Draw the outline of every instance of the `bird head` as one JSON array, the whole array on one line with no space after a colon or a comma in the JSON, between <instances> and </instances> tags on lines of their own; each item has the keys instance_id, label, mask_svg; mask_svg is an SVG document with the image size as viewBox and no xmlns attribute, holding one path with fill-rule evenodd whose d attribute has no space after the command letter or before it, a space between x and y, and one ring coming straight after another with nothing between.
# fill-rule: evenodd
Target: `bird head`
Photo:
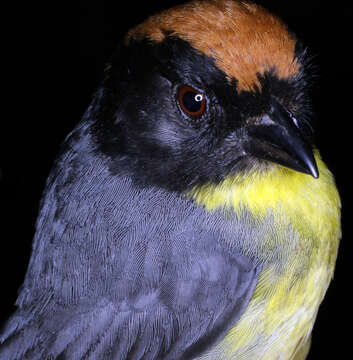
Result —
<instances>
[{"instance_id":1,"label":"bird head","mask_svg":"<svg viewBox=\"0 0 353 360\"><path fill-rule=\"evenodd\" d=\"M111 172L128 172L138 183L159 186L174 191L185 191L196 185L219 182L231 175L253 171L265 173L274 167L280 166L318 177L318 171L312 148L311 108L308 93L309 74L306 50L281 20L260 6L247 1L225 0L191 1L150 17L143 23L130 30L110 61L102 87L96 94L94 134L98 147L109 159Z\"/></svg>"}]
</instances>

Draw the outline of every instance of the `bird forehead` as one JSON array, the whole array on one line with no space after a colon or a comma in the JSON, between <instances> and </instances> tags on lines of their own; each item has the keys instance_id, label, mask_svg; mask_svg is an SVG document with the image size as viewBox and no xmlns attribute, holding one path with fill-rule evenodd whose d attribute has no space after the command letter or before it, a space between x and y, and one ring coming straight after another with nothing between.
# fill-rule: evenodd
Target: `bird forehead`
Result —
<instances>
[{"instance_id":1,"label":"bird forehead","mask_svg":"<svg viewBox=\"0 0 353 360\"><path fill-rule=\"evenodd\" d=\"M176 36L187 41L197 50L213 58L216 64L226 75L229 81L236 78L238 91L247 91L262 87L259 81L259 75L272 71L281 79L289 79L299 72L300 65L296 59L295 52L296 39L289 33L285 24L278 18L270 13L260 6L247 1L227 0L206 0L202 1L195 1L166 10L149 18L143 23L130 30L126 38L127 44L130 39L141 40L146 38L153 41L161 42L168 36Z\"/></svg>"}]
</instances>

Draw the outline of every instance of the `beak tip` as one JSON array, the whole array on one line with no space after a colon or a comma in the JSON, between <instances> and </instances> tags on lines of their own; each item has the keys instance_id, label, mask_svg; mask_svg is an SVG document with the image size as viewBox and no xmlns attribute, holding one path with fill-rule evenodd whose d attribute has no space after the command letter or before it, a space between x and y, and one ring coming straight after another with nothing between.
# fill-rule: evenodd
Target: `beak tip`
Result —
<instances>
[{"instance_id":1,"label":"beak tip","mask_svg":"<svg viewBox=\"0 0 353 360\"><path fill-rule=\"evenodd\" d=\"M313 159L307 160L309 159L304 159L306 160L305 163L306 167L305 165L307 171L305 171L313 177L313 178L318 179L319 177L319 173L317 165L314 157L311 158Z\"/></svg>"},{"instance_id":2,"label":"beak tip","mask_svg":"<svg viewBox=\"0 0 353 360\"><path fill-rule=\"evenodd\" d=\"M313 178L318 179L319 177L319 173L317 169L311 169L311 176L312 174Z\"/></svg>"},{"instance_id":3,"label":"beak tip","mask_svg":"<svg viewBox=\"0 0 353 360\"><path fill-rule=\"evenodd\" d=\"M314 167L316 168L312 168L311 171L311 175L316 179L320 178L319 177L319 172L316 166Z\"/></svg>"}]
</instances>

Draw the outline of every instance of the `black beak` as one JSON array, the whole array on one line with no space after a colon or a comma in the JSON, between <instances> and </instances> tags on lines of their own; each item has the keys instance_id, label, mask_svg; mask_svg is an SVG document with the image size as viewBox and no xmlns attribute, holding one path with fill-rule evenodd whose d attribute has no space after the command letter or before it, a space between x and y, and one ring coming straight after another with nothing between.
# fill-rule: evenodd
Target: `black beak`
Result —
<instances>
[{"instance_id":1,"label":"black beak","mask_svg":"<svg viewBox=\"0 0 353 360\"><path fill-rule=\"evenodd\" d=\"M310 174L315 178L319 177L317 165L313 153L312 147L304 137L298 127L295 118L280 104L274 99L272 99L271 108L268 114L263 116L260 123L248 126L248 132L249 138L245 149L248 154L263 159L274 162L300 172Z\"/></svg>"}]
</instances>

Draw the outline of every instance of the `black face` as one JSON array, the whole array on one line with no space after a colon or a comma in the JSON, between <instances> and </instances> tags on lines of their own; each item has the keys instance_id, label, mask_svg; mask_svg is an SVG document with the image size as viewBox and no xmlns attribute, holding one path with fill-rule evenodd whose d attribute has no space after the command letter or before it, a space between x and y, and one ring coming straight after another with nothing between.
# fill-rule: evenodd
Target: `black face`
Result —
<instances>
[{"instance_id":1,"label":"black face","mask_svg":"<svg viewBox=\"0 0 353 360\"><path fill-rule=\"evenodd\" d=\"M152 43L148 41L130 42L128 47L122 46L114 57L101 91L97 93L94 134L100 151L109 156L112 172L118 173L127 172L141 185L156 185L175 191L186 191L196 184L221 181L225 176L240 171L246 171L252 168L271 166L264 156L258 151L254 156L251 152L252 147L258 149L249 130L277 108L294 123L293 130L299 133L307 142L311 135L311 130L308 121L310 117L310 105L306 97L307 79L303 71L290 81L277 79L274 70L260 77L261 88L251 92L237 92L237 79L229 81L224 73L218 69L211 58L194 50L187 42L175 37L168 37L162 43ZM292 156L290 152L284 151L266 140L279 154L274 161L304 172L310 172L300 168L301 164L290 164L286 159Z\"/></svg>"}]
</instances>

